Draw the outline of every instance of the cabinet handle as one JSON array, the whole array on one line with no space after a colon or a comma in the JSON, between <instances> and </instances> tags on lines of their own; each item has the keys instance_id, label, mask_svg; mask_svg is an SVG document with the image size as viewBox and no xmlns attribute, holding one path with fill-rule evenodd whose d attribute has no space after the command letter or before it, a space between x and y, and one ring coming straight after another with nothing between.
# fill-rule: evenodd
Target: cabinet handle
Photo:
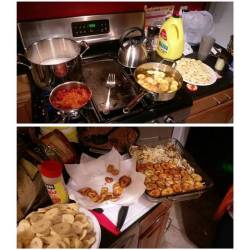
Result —
<instances>
[{"instance_id":1,"label":"cabinet handle","mask_svg":"<svg viewBox=\"0 0 250 250\"><path fill-rule=\"evenodd\" d=\"M157 219L150 227L148 231L149 231L150 233L148 236L147 234L147 238L150 238L151 236L154 232L154 230L151 231L151 233L150 230L150 229L154 228L154 224L155 225L160 221L161 217Z\"/></svg>"},{"instance_id":2,"label":"cabinet handle","mask_svg":"<svg viewBox=\"0 0 250 250\"><path fill-rule=\"evenodd\" d=\"M159 215L153 223L154 224L151 224L149 228L140 236L140 238L144 238L144 236L148 234L154 226L162 217L165 213L163 213ZM146 237L149 238L147 237L151 236L152 233L150 233L150 235Z\"/></svg>"},{"instance_id":3,"label":"cabinet handle","mask_svg":"<svg viewBox=\"0 0 250 250\"><path fill-rule=\"evenodd\" d=\"M222 102L215 97L212 98L215 100L218 105L220 105Z\"/></svg>"},{"instance_id":4,"label":"cabinet handle","mask_svg":"<svg viewBox=\"0 0 250 250\"><path fill-rule=\"evenodd\" d=\"M166 233L169 229L172 223L172 220L169 216L168 221L168 223L165 229L165 231Z\"/></svg>"},{"instance_id":5,"label":"cabinet handle","mask_svg":"<svg viewBox=\"0 0 250 250\"><path fill-rule=\"evenodd\" d=\"M225 98L226 96L228 100L231 100L233 98L227 94L224 94Z\"/></svg>"}]
</instances>

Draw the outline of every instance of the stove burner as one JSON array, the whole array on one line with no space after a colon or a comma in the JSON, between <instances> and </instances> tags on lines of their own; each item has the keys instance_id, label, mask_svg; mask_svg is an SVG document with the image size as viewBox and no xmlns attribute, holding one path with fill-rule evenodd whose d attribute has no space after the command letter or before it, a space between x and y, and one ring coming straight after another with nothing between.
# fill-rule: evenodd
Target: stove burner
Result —
<instances>
[{"instance_id":1,"label":"stove burner","mask_svg":"<svg viewBox=\"0 0 250 250\"><path fill-rule=\"evenodd\" d=\"M91 90L93 94L93 99L97 107L98 111L103 113L105 109L105 105L108 93L108 89L106 85L107 78L109 73L114 73L115 75L116 83L115 87L111 89L110 100L110 112L120 110L128 104L133 98L137 93L136 86L134 83L123 69L123 67L114 60L115 59L103 59L84 63L82 68L83 76L85 81L84 81Z\"/></svg>"}]
</instances>

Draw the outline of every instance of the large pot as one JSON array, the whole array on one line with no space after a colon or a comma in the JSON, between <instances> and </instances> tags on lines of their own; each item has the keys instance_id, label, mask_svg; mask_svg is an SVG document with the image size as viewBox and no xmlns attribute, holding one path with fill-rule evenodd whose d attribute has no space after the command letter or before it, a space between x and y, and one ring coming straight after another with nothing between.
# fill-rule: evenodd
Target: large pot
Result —
<instances>
[{"instance_id":1,"label":"large pot","mask_svg":"<svg viewBox=\"0 0 250 250\"><path fill-rule=\"evenodd\" d=\"M148 55L145 44L144 43L145 36L143 30L137 27L133 27L129 29L121 36L120 41L120 47L118 53L118 62L122 65L129 68L135 68L139 65L146 62ZM126 42L125 40L129 35L130 34L136 32L134 31L139 31L141 34L140 39L130 38Z\"/></svg>"},{"instance_id":2,"label":"large pot","mask_svg":"<svg viewBox=\"0 0 250 250\"><path fill-rule=\"evenodd\" d=\"M129 113L136 105L136 104L140 102L145 95L150 94L156 102L157 101L168 101L174 98L176 94L177 91L181 88L183 83L183 79L180 73L172 67L163 63L151 62L149 62L141 65L135 69L134 74L134 78L141 88L142 89L140 93L133 99L131 101L123 110L124 113ZM141 85L138 81L136 76L144 70L159 70L163 72L168 76L173 77L178 83L178 87L176 91L168 92L154 92L147 89Z\"/></svg>"},{"instance_id":3,"label":"large pot","mask_svg":"<svg viewBox=\"0 0 250 250\"><path fill-rule=\"evenodd\" d=\"M31 71L34 82L39 88L50 91L57 85L64 82L73 80L78 82L81 78L81 60L82 56L87 49L89 49L89 45L83 41L79 43L73 40L65 38L52 38L48 39L45 39L34 43L27 48L25 55L19 54L18 60L18 64L26 65ZM30 65L26 64L25 62L21 61L21 57L25 57L29 61ZM83 46L84 48L83 52L81 52Z\"/></svg>"}]
</instances>

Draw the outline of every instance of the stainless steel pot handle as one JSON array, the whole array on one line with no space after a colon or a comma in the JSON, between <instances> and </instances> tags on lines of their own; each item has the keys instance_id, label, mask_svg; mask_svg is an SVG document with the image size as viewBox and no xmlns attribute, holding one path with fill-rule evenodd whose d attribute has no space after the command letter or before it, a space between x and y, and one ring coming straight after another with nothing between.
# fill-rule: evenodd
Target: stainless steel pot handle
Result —
<instances>
[{"instance_id":1,"label":"stainless steel pot handle","mask_svg":"<svg viewBox=\"0 0 250 250\"><path fill-rule=\"evenodd\" d=\"M143 91L140 92L140 94L138 94L135 98L130 101L128 105L124 108L123 109L123 113L126 114L130 112L136 105L136 104L140 102L145 95L149 93L147 92L143 90Z\"/></svg>"},{"instance_id":2,"label":"stainless steel pot handle","mask_svg":"<svg viewBox=\"0 0 250 250\"><path fill-rule=\"evenodd\" d=\"M83 54L90 48L89 44L85 41L81 41L80 44L82 47L86 47L85 48L81 54L80 53L80 58L83 59Z\"/></svg>"},{"instance_id":3,"label":"stainless steel pot handle","mask_svg":"<svg viewBox=\"0 0 250 250\"><path fill-rule=\"evenodd\" d=\"M26 58L23 54L19 53L17 55L17 63L18 65L22 65L28 67L30 71L32 68L32 66L25 63L21 61L21 59L22 57L26 59Z\"/></svg>"}]
</instances>

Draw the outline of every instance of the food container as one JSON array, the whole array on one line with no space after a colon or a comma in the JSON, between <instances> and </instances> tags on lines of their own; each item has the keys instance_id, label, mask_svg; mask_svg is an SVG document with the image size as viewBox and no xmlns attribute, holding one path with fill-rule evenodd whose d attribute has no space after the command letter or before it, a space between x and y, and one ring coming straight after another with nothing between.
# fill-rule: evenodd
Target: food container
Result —
<instances>
[{"instance_id":1,"label":"food container","mask_svg":"<svg viewBox=\"0 0 250 250\"><path fill-rule=\"evenodd\" d=\"M17 248L57 248L90 248L94 249L99 248L101 240L101 230L99 222L91 212L75 203L70 203L66 204L56 204L46 207L41 207L27 215L24 219L20 221L17 227Z\"/></svg>"},{"instance_id":2,"label":"food container","mask_svg":"<svg viewBox=\"0 0 250 250\"><path fill-rule=\"evenodd\" d=\"M83 55L85 51L89 49L89 45L84 41L77 43L76 41L66 38L49 38L34 43L27 48L25 55L19 54L17 63L25 66L29 68L32 74L33 79L35 84L40 88L46 90L51 91L56 85L66 81L75 80L81 80L81 60ZM30 65L29 65L22 61L22 58L25 58L29 61ZM83 46L84 50L81 52Z\"/></svg>"},{"instance_id":3,"label":"food container","mask_svg":"<svg viewBox=\"0 0 250 250\"><path fill-rule=\"evenodd\" d=\"M58 110L61 114L66 115L70 115L78 113L78 111L88 103L92 97L92 93L91 91L84 83L75 81L69 81L71 82L66 82L59 85L52 90L50 94L49 99L50 103L54 109ZM84 96L82 96L83 100L83 102L76 108L60 108L53 104L53 99L56 98L58 91L65 90L69 90L76 87L81 87L84 91Z\"/></svg>"},{"instance_id":4,"label":"food container","mask_svg":"<svg viewBox=\"0 0 250 250\"><path fill-rule=\"evenodd\" d=\"M154 138L142 140L138 141L138 146L131 146L129 151L131 152L132 147L137 147L140 145L147 145L154 146L162 144L172 143L183 158L185 158L192 168L194 169L195 173L199 174L202 178L203 183L206 184L204 188L200 190L196 190L180 193L157 198L154 198L150 196L145 192L144 194L147 199L153 202L161 202L166 201L166 199L173 201L181 201L194 199L198 198L204 193L210 189L213 185L213 182L207 175L196 163L191 155L186 151L178 140L173 138L165 139L161 139L157 137L158 138Z\"/></svg>"},{"instance_id":5,"label":"food container","mask_svg":"<svg viewBox=\"0 0 250 250\"><path fill-rule=\"evenodd\" d=\"M128 113L136 106L136 104L140 102L145 95L150 94L153 96L154 101L168 101L174 98L178 90L182 87L183 81L181 74L175 69L172 67L161 62L159 63L155 62L151 62L145 63L137 67L134 72L134 78L137 83L141 88L141 92L134 98L133 98L127 106L123 109L123 113L127 114ZM178 82L178 88L174 91L156 92L152 91L140 84L136 76L146 70L153 70L165 72L167 76L172 77Z\"/></svg>"},{"instance_id":6,"label":"food container","mask_svg":"<svg viewBox=\"0 0 250 250\"><path fill-rule=\"evenodd\" d=\"M69 199L64 180L62 174L63 165L59 162L54 160L45 160L39 167L40 172L48 193L53 203L68 203Z\"/></svg>"}]
</instances>

